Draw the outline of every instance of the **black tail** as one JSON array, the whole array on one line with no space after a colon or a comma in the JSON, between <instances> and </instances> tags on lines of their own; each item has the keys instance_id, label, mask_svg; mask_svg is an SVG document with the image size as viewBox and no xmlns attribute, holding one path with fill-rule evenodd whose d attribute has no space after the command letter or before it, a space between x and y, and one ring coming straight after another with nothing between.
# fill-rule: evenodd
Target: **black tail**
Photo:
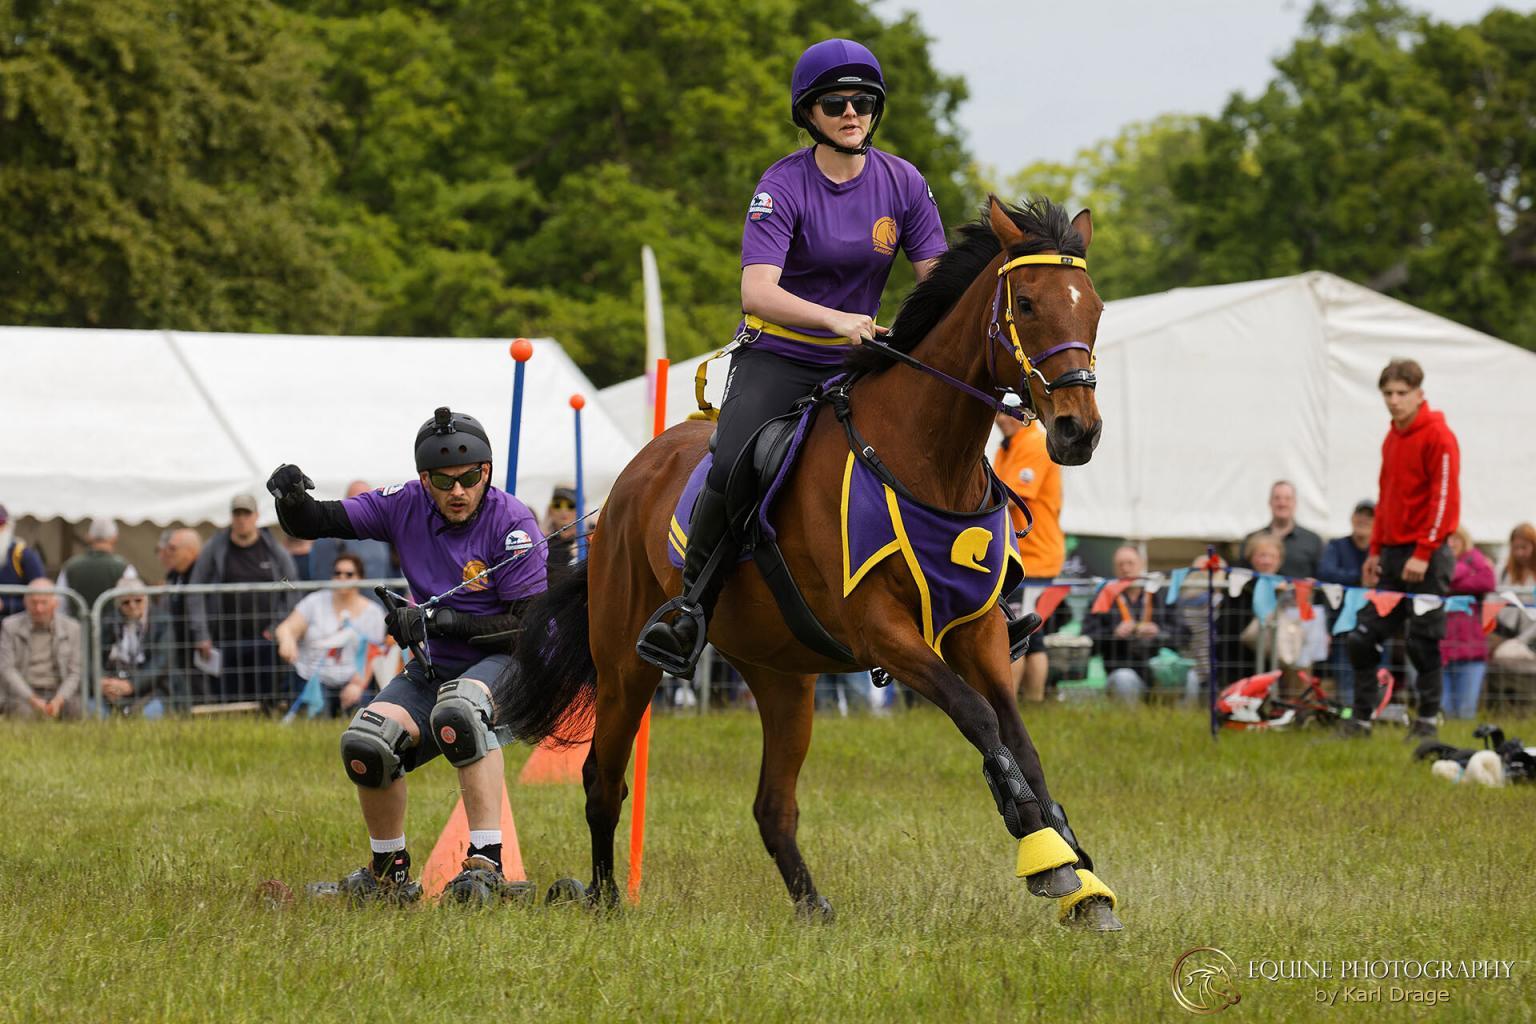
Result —
<instances>
[{"instance_id":1,"label":"black tail","mask_svg":"<svg viewBox=\"0 0 1536 1024\"><path fill-rule=\"evenodd\" d=\"M518 739L535 744L548 738L561 745L570 745L590 736L596 688L596 672L589 645L587 562L583 561L574 566L556 572L547 591L533 599L525 611L513 663L495 685L497 725L509 727Z\"/></svg>"}]
</instances>

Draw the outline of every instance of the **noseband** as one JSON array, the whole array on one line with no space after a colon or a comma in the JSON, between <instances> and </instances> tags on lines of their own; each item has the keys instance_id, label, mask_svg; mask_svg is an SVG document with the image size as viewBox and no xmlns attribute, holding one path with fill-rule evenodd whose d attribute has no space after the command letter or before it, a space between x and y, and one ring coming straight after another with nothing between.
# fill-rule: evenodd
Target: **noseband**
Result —
<instances>
[{"instance_id":1,"label":"noseband","mask_svg":"<svg viewBox=\"0 0 1536 1024\"><path fill-rule=\"evenodd\" d=\"M998 347L1015 359L1022 371L1017 388L1000 390L1019 396L1020 406L1007 409L1010 415L1027 422L1040 416L1034 404L1030 384L1031 377L1038 378L1045 397L1065 388L1082 387L1096 390L1095 357L1089 345L1078 340L1061 342L1036 355L1033 360L1025 353L1018 335L1013 312L1014 300L1009 273L1014 268L1029 265L1056 266L1088 270L1085 258L1056 254L1024 255L1005 261L998 272L999 281L994 294L993 312L988 331L989 340L996 342L996 347L988 347L988 370L996 381L995 354ZM1075 349L1085 351L1089 357L1089 366L1067 371L1049 381L1037 366L1053 356ZM1005 339L1002 329L1004 323L1008 331Z\"/></svg>"}]
</instances>

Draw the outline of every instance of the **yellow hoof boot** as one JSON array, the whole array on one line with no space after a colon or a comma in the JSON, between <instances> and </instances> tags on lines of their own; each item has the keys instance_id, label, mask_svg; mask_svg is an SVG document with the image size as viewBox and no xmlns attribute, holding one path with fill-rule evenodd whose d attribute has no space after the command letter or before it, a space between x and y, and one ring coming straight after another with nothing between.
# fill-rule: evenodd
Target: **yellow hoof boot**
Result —
<instances>
[{"instance_id":1,"label":"yellow hoof boot","mask_svg":"<svg viewBox=\"0 0 1536 1024\"><path fill-rule=\"evenodd\" d=\"M1016 876L1023 878L1076 862L1078 856L1054 828L1045 827L1020 839L1016 865Z\"/></svg>"},{"instance_id":2,"label":"yellow hoof boot","mask_svg":"<svg viewBox=\"0 0 1536 1024\"><path fill-rule=\"evenodd\" d=\"M1077 891L1061 898L1059 902L1059 921L1063 924L1081 924L1099 930L1119 930L1121 925L1114 913L1117 905L1117 899L1113 891L1091 871L1079 867L1076 872L1082 884ZM1085 905L1088 900L1095 900L1094 904ZM1091 908L1095 911L1091 914L1084 913Z\"/></svg>"}]
</instances>

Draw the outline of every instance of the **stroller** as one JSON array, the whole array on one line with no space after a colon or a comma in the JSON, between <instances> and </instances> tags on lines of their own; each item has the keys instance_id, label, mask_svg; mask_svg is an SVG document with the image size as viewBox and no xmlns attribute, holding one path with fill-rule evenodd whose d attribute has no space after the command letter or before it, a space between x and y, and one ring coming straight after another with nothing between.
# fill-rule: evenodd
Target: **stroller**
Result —
<instances>
[{"instance_id":1,"label":"stroller","mask_svg":"<svg viewBox=\"0 0 1536 1024\"><path fill-rule=\"evenodd\" d=\"M1278 695L1278 686L1283 672L1275 670L1241 679L1225 688L1218 696L1216 709L1223 728L1243 730L1298 728L1311 724L1330 726L1343 719L1352 717L1352 709L1326 694L1317 678L1306 670L1296 673L1304 688L1296 700L1283 700ZM1390 703L1395 687L1394 677L1386 668L1376 671L1380 697L1371 717L1374 721Z\"/></svg>"}]
</instances>

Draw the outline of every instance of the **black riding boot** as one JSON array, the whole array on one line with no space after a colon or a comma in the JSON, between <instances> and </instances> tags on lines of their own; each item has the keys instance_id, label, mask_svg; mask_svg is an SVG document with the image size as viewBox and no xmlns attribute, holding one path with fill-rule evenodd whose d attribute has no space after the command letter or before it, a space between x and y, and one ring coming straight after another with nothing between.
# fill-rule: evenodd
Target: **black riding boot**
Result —
<instances>
[{"instance_id":1,"label":"black riding boot","mask_svg":"<svg viewBox=\"0 0 1536 1024\"><path fill-rule=\"evenodd\" d=\"M668 601L652 615L643 628L637 643L637 651L642 659L677 677L691 678L703 649L708 619L740 548L729 536L725 496L706 484L699 495L685 552L681 595Z\"/></svg>"}]
</instances>

